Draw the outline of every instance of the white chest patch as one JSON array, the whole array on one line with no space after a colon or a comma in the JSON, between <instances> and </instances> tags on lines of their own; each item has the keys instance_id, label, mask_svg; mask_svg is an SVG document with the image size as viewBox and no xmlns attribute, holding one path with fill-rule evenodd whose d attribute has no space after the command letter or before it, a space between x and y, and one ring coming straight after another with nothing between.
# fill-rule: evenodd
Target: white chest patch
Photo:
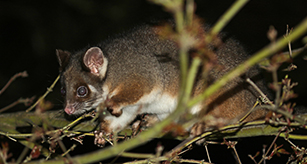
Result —
<instances>
[{"instance_id":1,"label":"white chest patch","mask_svg":"<svg viewBox=\"0 0 307 164\"><path fill-rule=\"evenodd\" d=\"M177 105L177 97L170 96L170 95L166 93L160 94L162 93L158 90L154 90L149 94L144 96L139 100L137 104L143 105L142 106L141 112L143 113L147 113L156 114L160 120L164 119L166 117L175 110L175 109Z\"/></svg>"},{"instance_id":2,"label":"white chest patch","mask_svg":"<svg viewBox=\"0 0 307 164\"><path fill-rule=\"evenodd\" d=\"M159 121L164 119L176 109L178 101L176 96L172 96L167 93L161 93L161 90L157 89L153 89L149 94L145 95L138 101L136 103L125 106L122 107L122 114L120 117L116 117L109 114L109 115L105 117L105 121L106 120L110 122L110 127L113 131L117 131L122 129L127 125L139 114L149 113L150 114L154 114L158 117ZM104 95L101 97L105 97L114 95L114 92L108 94L108 88L104 86ZM197 113L200 109L198 105L194 107L193 106L191 113Z\"/></svg>"}]
</instances>

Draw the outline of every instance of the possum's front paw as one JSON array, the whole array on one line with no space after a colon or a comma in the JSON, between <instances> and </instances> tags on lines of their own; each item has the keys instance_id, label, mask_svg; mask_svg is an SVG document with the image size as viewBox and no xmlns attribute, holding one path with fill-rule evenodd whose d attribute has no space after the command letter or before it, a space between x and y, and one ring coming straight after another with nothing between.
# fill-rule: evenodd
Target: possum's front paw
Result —
<instances>
[{"instance_id":1,"label":"possum's front paw","mask_svg":"<svg viewBox=\"0 0 307 164\"><path fill-rule=\"evenodd\" d=\"M111 133L106 133L105 131L101 130L97 131L94 131L94 137L95 135L94 144L97 145L99 147L104 147L107 142L111 142L109 141L113 138L112 137Z\"/></svg>"},{"instance_id":2,"label":"possum's front paw","mask_svg":"<svg viewBox=\"0 0 307 164\"><path fill-rule=\"evenodd\" d=\"M110 123L109 122L104 120L100 124L100 130L94 131L94 137L95 135L94 144L97 145L99 147L104 147L107 142L111 142L112 138L112 131L109 127Z\"/></svg>"},{"instance_id":3,"label":"possum's front paw","mask_svg":"<svg viewBox=\"0 0 307 164\"><path fill-rule=\"evenodd\" d=\"M122 112L121 107L117 105L116 104L112 99L107 98L106 103L105 101L107 109L112 115L117 117L121 116Z\"/></svg>"}]
</instances>

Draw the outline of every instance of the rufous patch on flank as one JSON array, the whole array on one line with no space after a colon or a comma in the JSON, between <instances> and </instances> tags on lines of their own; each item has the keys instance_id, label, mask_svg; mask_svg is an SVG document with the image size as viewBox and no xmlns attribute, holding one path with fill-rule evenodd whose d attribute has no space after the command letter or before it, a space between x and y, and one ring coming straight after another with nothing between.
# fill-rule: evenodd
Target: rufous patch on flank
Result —
<instances>
[{"instance_id":1,"label":"rufous patch on flank","mask_svg":"<svg viewBox=\"0 0 307 164\"><path fill-rule=\"evenodd\" d=\"M113 95L108 97L108 98L112 104L116 105L116 108L120 109L120 107L124 106L130 104L128 105L134 104L139 101L142 97L143 96L150 93L153 88L153 86L146 80L142 79L142 77L134 75L131 75L130 77L125 80L125 82L124 82L119 85L115 87L111 86L110 92L109 95Z\"/></svg>"}]
</instances>

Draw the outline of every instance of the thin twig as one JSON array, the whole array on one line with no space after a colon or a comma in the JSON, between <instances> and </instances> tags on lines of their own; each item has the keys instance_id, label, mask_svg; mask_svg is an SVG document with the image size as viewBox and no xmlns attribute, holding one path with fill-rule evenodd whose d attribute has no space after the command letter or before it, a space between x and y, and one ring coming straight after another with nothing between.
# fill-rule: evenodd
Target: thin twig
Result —
<instances>
[{"instance_id":1,"label":"thin twig","mask_svg":"<svg viewBox=\"0 0 307 164\"><path fill-rule=\"evenodd\" d=\"M193 21L194 11L195 6L194 5L194 0L187 0L186 3L186 24L187 26L191 26Z\"/></svg>"},{"instance_id":2,"label":"thin twig","mask_svg":"<svg viewBox=\"0 0 307 164\"><path fill-rule=\"evenodd\" d=\"M278 85L278 80L277 69L274 69L272 72L273 85L276 92L275 95L275 102L274 100L275 104L275 108L280 106L282 102L281 101L280 95L281 91L281 88L279 84Z\"/></svg>"},{"instance_id":3,"label":"thin twig","mask_svg":"<svg viewBox=\"0 0 307 164\"><path fill-rule=\"evenodd\" d=\"M270 105L274 105L270 100L261 90L250 78L247 78L246 81L258 92L265 101L265 103L268 103Z\"/></svg>"},{"instance_id":4,"label":"thin twig","mask_svg":"<svg viewBox=\"0 0 307 164\"><path fill-rule=\"evenodd\" d=\"M69 152L66 148L63 142L61 141L63 140L59 140L58 143L63 152L65 152L65 156L67 157L70 162L68 163L74 163L70 161L72 161L72 159L69 153L67 152Z\"/></svg>"},{"instance_id":5,"label":"thin twig","mask_svg":"<svg viewBox=\"0 0 307 164\"><path fill-rule=\"evenodd\" d=\"M280 130L280 131L275 137L273 141L270 146L266 152L263 156L262 159L257 163L259 164L264 160L265 160L266 157L269 152L275 143L277 139L282 132L284 130Z\"/></svg>"},{"instance_id":6,"label":"thin twig","mask_svg":"<svg viewBox=\"0 0 307 164\"><path fill-rule=\"evenodd\" d=\"M76 147L78 145L74 144L67 150L67 151L62 154L62 157L66 156L66 154L67 156L69 152L73 151Z\"/></svg>"},{"instance_id":7,"label":"thin twig","mask_svg":"<svg viewBox=\"0 0 307 164\"><path fill-rule=\"evenodd\" d=\"M236 150L235 146L230 147L234 150L236 156L239 163L240 164L242 164L241 159L240 161L239 155Z\"/></svg>"},{"instance_id":8,"label":"thin twig","mask_svg":"<svg viewBox=\"0 0 307 164\"><path fill-rule=\"evenodd\" d=\"M36 103L31 106L31 107L26 110L26 112L29 112L30 111L41 101L51 92L52 92L52 90L59 79L60 77L60 75L58 75L58 76L51 86L48 88L47 89L47 90L44 95L39 98L36 102Z\"/></svg>"},{"instance_id":9,"label":"thin twig","mask_svg":"<svg viewBox=\"0 0 307 164\"><path fill-rule=\"evenodd\" d=\"M209 151L207 145L208 145L206 141L205 146L206 152L208 159L209 163L212 163L211 160L209 153Z\"/></svg>"},{"instance_id":10,"label":"thin twig","mask_svg":"<svg viewBox=\"0 0 307 164\"><path fill-rule=\"evenodd\" d=\"M124 152L119 155L123 157L136 158L146 158L146 159L150 158L154 158L157 157L153 154L136 153L128 152Z\"/></svg>"},{"instance_id":11,"label":"thin twig","mask_svg":"<svg viewBox=\"0 0 307 164\"><path fill-rule=\"evenodd\" d=\"M9 105L1 109L0 108L0 113L1 113L17 105L22 103L26 105L27 107L27 105L32 103L35 97L36 96L34 96L30 98L27 98L23 99L25 98L20 98L16 101Z\"/></svg>"},{"instance_id":12,"label":"thin twig","mask_svg":"<svg viewBox=\"0 0 307 164\"><path fill-rule=\"evenodd\" d=\"M9 86L16 78L21 77L27 77L28 75L26 71L24 71L16 74L12 77L11 78L3 88L1 89L0 94L1 95Z\"/></svg>"},{"instance_id":13,"label":"thin twig","mask_svg":"<svg viewBox=\"0 0 307 164\"><path fill-rule=\"evenodd\" d=\"M91 117L91 114L90 113L86 113L76 119L75 120L64 127L62 128L63 132L64 130L68 130L75 125L80 121L85 118L90 117Z\"/></svg>"},{"instance_id":14,"label":"thin twig","mask_svg":"<svg viewBox=\"0 0 307 164\"><path fill-rule=\"evenodd\" d=\"M241 123L255 110L259 108L256 108L259 103L259 101L257 100L251 109L241 118L240 117L239 123Z\"/></svg>"},{"instance_id":15,"label":"thin twig","mask_svg":"<svg viewBox=\"0 0 307 164\"><path fill-rule=\"evenodd\" d=\"M190 163L205 164L210 164L210 161L209 163L207 162L202 161L204 160L198 161L200 160L186 159L179 159L174 162L183 163Z\"/></svg>"},{"instance_id":16,"label":"thin twig","mask_svg":"<svg viewBox=\"0 0 307 164\"><path fill-rule=\"evenodd\" d=\"M193 149L192 145L190 145L187 147L188 148L178 153L177 156L183 155L185 153ZM174 158L175 158L175 157L174 156Z\"/></svg>"},{"instance_id":17,"label":"thin twig","mask_svg":"<svg viewBox=\"0 0 307 164\"><path fill-rule=\"evenodd\" d=\"M293 58L292 54L291 41L290 39L288 43L289 54L291 59ZM292 30L289 30L289 25L287 25L286 36L284 37L286 37L290 34Z\"/></svg>"},{"instance_id":18,"label":"thin twig","mask_svg":"<svg viewBox=\"0 0 307 164\"><path fill-rule=\"evenodd\" d=\"M296 147L294 148L300 151L302 151L302 149L297 146L292 142L288 139L290 138L284 137L284 138L288 143L289 141L289 145L290 144L294 147Z\"/></svg>"},{"instance_id":19,"label":"thin twig","mask_svg":"<svg viewBox=\"0 0 307 164\"><path fill-rule=\"evenodd\" d=\"M158 163L162 161L169 161L169 159L167 157L163 156L156 158L150 158L143 160L134 161L130 162L126 162L123 164L141 164L156 163L154 162ZM173 160L176 163L188 163L205 164L212 164L210 163L206 162L202 160L186 159L181 159L177 158Z\"/></svg>"},{"instance_id":20,"label":"thin twig","mask_svg":"<svg viewBox=\"0 0 307 164\"><path fill-rule=\"evenodd\" d=\"M28 153L29 149L28 147L24 147L23 151L22 152L19 156L16 163L19 164L21 163L24 158L25 158L27 153Z\"/></svg>"},{"instance_id":21,"label":"thin twig","mask_svg":"<svg viewBox=\"0 0 307 164\"><path fill-rule=\"evenodd\" d=\"M259 93L262 98L264 103L267 103L273 106L274 106L274 105L261 90L250 78L247 78L246 81ZM240 122L244 121L256 108L257 110L256 106L260 103L257 101L256 102L253 106L239 121Z\"/></svg>"},{"instance_id":22,"label":"thin twig","mask_svg":"<svg viewBox=\"0 0 307 164\"><path fill-rule=\"evenodd\" d=\"M208 37L206 37L206 42L209 43L214 39L214 38L227 24L240 10L248 1L249 0L238 0L234 3L233 3L231 7L221 16L217 22L213 27L210 32Z\"/></svg>"},{"instance_id":23,"label":"thin twig","mask_svg":"<svg viewBox=\"0 0 307 164\"><path fill-rule=\"evenodd\" d=\"M255 158L251 155L249 153L248 157L250 157L252 161L256 164L258 163L256 162Z\"/></svg>"},{"instance_id":24,"label":"thin twig","mask_svg":"<svg viewBox=\"0 0 307 164\"><path fill-rule=\"evenodd\" d=\"M263 156L263 164L266 164L266 158L265 160L266 155L264 155L266 150L265 150L267 146L268 145L263 145L262 154L263 152L262 158ZM260 162L259 161L259 163L260 163Z\"/></svg>"},{"instance_id":25,"label":"thin twig","mask_svg":"<svg viewBox=\"0 0 307 164\"><path fill-rule=\"evenodd\" d=\"M232 148L236 156L236 158L239 164L243 164L242 163L237 152L235 148L235 146L237 143L237 141L226 141L226 140L224 137L224 142L221 144L225 144L229 147L227 148Z\"/></svg>"}]
</instances>

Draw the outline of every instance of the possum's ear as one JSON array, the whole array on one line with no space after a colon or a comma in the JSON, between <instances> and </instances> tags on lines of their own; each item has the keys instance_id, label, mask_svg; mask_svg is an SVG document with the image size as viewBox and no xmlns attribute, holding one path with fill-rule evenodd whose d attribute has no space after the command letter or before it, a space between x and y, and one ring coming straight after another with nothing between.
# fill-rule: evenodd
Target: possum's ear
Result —
<instances>
[{"instance_id":1,"label":"possum's ear","mask_svg":"<svg viewBox=\"0 0 307 164\"><path fill-rule=\"evenodd\" d=\"M108 62L106 58L103 54L102 50L98 47L90 47L86 52L83 57L83 63L84 65L93 75L98 76L102 79L103 78L104 78L106 73Z\"/></svg>"},{"instance_id":2,"label":"possum's ear","mask_svg":"<svg viewBox=\"0 0 307 164\"><path fill-rule=\"evenodd\" d=\"M60 66L59 71L60 69L60 73L61 72L64 70L68 63L70 58L71 54L70 52L57 49L56 48L56 53L58 60L58 62Z\"/></svg>"}]
</instances>

